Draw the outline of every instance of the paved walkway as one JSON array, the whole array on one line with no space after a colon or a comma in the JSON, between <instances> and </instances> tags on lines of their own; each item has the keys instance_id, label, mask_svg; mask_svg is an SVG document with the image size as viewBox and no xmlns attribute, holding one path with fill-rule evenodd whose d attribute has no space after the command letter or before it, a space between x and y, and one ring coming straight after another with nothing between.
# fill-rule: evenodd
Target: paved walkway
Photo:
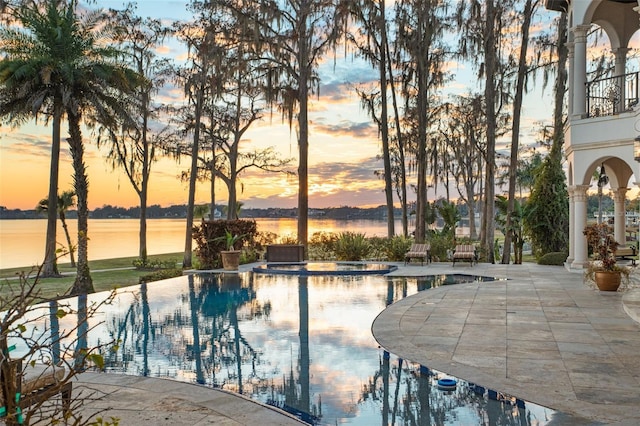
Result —
<instances>
[{"instance_id":1,"label":"paved walkway","mask_svg":"<svg viewBox=\"0 0 640 426\"><path fill-rule=\"evenodd\" d=\"M602 293L585 286L580 273L571 273L560 267L539 266L534 264L516 265L460 264L453 268L447 263L435 263L427 266L402 266L390 275L407 276L458 273L503 277L509 280L447 286L419 293L391 305L373 322L372 331L380 344L396 355L467 380L573 415L571 419L556 419L555 424L599 424L640 425L640 323L640 289L619 293ZM224 391L170 380L84 372L75 387L96 397L84 409L85 418L101 410L103 419L117 417L123 426L144 424L165 425L301 425L300 421L279 410ZM240 270L250 270L253 265L242 265Z\"/></svg>"},{"instance_id":2,"label":"paved walkway","mask_svg":"<svg viewBox=\"0 0 640 426\"><path fill-rule=\"evenodd\" d=\"M440 263L427 266L411 266L399 269L393 275L421 275L457 272L508 278L509 280L445 286L416 294L391 305L374 322L372 330L377 341L389 351L399 356L458 377L570 414L586 418L590 424L640 425L640 323L640 290L634 289L625 293L600 292L585 285L581 273L567 272L564 268L534 265L457 265L453 270L449 264ZM577 419L572 424L585 424Z\"/></svg>"},{"instance_id":3,"label":"paved walkway","mask_svg":"<svg viewBox=\"0 0 640 426\"><path fill-rule=\"evenodd\" d=\"M74 385L74 398L87 398L80 413L86 419L96 415L109 422L112 417L119 419L119 426L138 426L143 425L166 426L201 426L214 424L235 426L244 425L270 425L299 426L307 424L276 408L264 405L236 394L217 389L166 379L131 376L115 374L82 373Z\"/></svg>"}]
</instances>

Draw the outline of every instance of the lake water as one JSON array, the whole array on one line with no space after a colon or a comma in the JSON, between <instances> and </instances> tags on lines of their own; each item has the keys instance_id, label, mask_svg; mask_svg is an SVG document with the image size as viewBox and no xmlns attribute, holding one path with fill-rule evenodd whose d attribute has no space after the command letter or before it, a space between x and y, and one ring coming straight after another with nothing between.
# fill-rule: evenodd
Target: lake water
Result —
<instances>
[{"instance_id":1,"label":"lake water","mask_svg":"<svg viewBox=\"0 0 640 426\"><path fill-rule=\"evenodd\" d=\"M35 265L41 263L44 257L46 229L46 218L32 220L0 220L0 269ZM139 219L89 219L89 260L137 256L139 244ZM160 254L184 251L184 239L186 224L186 219L148 219L147 244L149 254ZM320 231L337 233L347 231L364 233L368 236L387 236L387 221L379 220L351 220L309 219L309 236ZM281 236L289 236L294 237L297 233L297 220L292 218L271 219L256 219L258 231L275 233ZM73 242L76 240L77 220L69 220L68 223ZM58 221L57 241L66 246L66 240L61 226ZM402 232L401 222L397 221L395 225L396 233ZM69 262L68 256L61 259L60 263Z\"/></svg>"}]
</instances>

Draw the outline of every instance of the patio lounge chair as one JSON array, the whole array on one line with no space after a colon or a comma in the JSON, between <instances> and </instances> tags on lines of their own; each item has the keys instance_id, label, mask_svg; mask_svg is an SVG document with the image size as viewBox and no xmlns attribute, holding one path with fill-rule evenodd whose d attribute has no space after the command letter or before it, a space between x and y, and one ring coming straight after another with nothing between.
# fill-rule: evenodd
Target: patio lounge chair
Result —
<instances>
[{"instance_id":1,"label":"patio lounge chair","mask_svg":"<svg viewBox=\"0 0 640 426\"><path fill-rule=\"evenodd\" d=\"M619 245L614 254L615 254L616 259L625 260L631 260L633 267L636 263L636 249L635 245L627 246L629 247L623 245Z\"/></svg>"},{"instance_id":2,"label":"patio lounge chair","mask_svg":"<svg viewBox=\"0 0 640 426\"><path fill-rule=\"evenodd\" d=\"M413 243L409 250L405 255L405 265L411 261L411 259L421 259L421 265L424 265L425 260L429 263L431 262L430 249L430 244L426 243L422 244Z\"/></svg>"},{"instance_id":3,"label":"patio lounge chair","mask_svg":"<svg viewBox=\"0 0 640 426\"><path fill-rule=\"evenodd\" d=\"M17 416L21 416L24 410L35 404L42 403L60 393L62 400L62 407L64 411L69 411L71 403L72 382L68 380L68 372L65 368L51 365L27 364L23 370L22 359L11 359L7 357L1 361L9 366L3 370L13 372L12 378L4 378L0 368L0 381L2 385L0 389L0 415L7 416L12 412ZM6 386L5 380L13 380L16 392L14 395L5 395Z\"/></svg>"},{"instance_id":4,"label":"patio lounge chair","mask_svg":"<svg viewBox=\"0 0 640 426\"><path fill-rule=\"evenodd\" d=\"M453 264L452 266L455 266L456 261L469 261L472 267L474 262L478 263L477 262L477 257L475 245L469 244L467 245L456 245L452 258Z\"/></svg>"}]
</instances>

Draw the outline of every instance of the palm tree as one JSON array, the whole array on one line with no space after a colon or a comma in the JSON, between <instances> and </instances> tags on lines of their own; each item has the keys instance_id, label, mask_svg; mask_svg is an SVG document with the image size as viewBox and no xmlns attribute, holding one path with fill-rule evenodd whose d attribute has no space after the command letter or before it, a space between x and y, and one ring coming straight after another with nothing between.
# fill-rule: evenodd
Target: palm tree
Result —
<instances>
[{"instance_id":1,"label":"palm tree","mask_svg":"<svg viewBox=\"0 0 640 426\"><path fill-rule=\"evenodd\" d=\"M71 52L69 59L67 90L70 100L64 104L69 130L68 139L74 172L74 186L77 197L78 209L78 258L76 278L70 293L74 295L94 292L88 264L88 179L84 162L84 147L80 125L83 121L90 125L97 123L106 128L132 128L136 125L131 118L130 107L135 104L133 96L137 87L147 84L143 76L126 66L122 61L123 53L115 48L99 45L98 40L111 40L111 34L103 32L110 27L103 25L105 16L99 13L89 13L80 21L73 11L66 14L67 18L73 21L73 41L77 47ZM76 7L74 1L69 7Z\"/></svg>"},{"instance_id":2,"label":"palm tree","mask_svg":"<svg viewBox=\"0 0 640 426\"><path fill-rule=\"evenodd\" d=\"M442 217L444 222L443 234L447 234L451 236L455 241L456 229L457 224L461 219L461 215L456 204L455 203L444 200L440 206L438 207L438 211Z\"/></svg>"},{"instance_id":3,"label":"palm tree","mask_svg":"<svg viewBox=\"0 0 640 426\"><path fill-rule=\"evenodd\" d=\"M194 218L203 218L209 214L209 210L210 208L208 204L200 204L202 205L198 205L194 206Z\"/></svg>"},{"instance_id":4,"label":"palm tree","mask_svg":"<svg viewBox=\"0 0 640 426\"><path fill-rule=\"evenodd\" d=\"M64 114L67 115L70 135L68 139L74 167L74 187L78 205L78 255L76 279L71 294L93 292L93 287L89 272L87 251L88 185L83 156L84 150L80 126L85 112L88 123L100 123L104 126L116 126L116 119L128 117L127 102L134 87L142 81L138 74L120 65L117 60L123 56L113 48L99 46L97 40L108 40L108 34L98 33L97 28L108 30L109 26L98 27L103 17L100 13L88 12L81 20L75 13L76 1L47 0L43 3L30 2L15 7L12 14L19 24L0 30L1 47L6 56L0 63L0 114L13 124L19 125L31 116L41 113L48 119L52 118L53 129L52 157L48 205L57 205L58 162L60 145L60 125ZM49 213L45 263L43 270L47 275L58 273L55 266L55 228L56 210L50 209Z\"/></svg>"},{"instance_id":5,"label":"palm tree","mask_svg":"<svg viewBox=\"0 0 640 426\"><path fill-rule=\"evenodd\" d=\"M75 257L74 254L76 247L72 243L68 228L66 221L66 213L70 208L75 206L75 192L72 190L68 190L59 195L58 194L57 210L57 214L60 219L65 235L67 241L70 258L71 267L76 267ZM48 212L48 199L41 199L36 208L37 213Z\"/></svg>"},{"instance_id":6,"label":"palm tree","mask_svg":"<svg viewBox=\"0 0 640 426\"><path fill-rule=\"evenodd\" d=\"M63 88L66 47L70 46L67 22L63 19L63 10L59 10L52 0L47 6L46 13L41 13L35 5L7 7L6 15L2 15L4 25L0 26L0 48L3 58L0 62L0 117L12 125L19 126L32 117L38 118L40 114L45 115L45 121L52 120L52 138L48 200L49 205L55 205L57 201L61 122L64 109L65 92ZM45 257L41 272L42 277L59 276L56 261L56 210L51 208L48 212L47 230L45 248ZM10 25L14 19L20 25Z\"/></svg>"}]
</instances>

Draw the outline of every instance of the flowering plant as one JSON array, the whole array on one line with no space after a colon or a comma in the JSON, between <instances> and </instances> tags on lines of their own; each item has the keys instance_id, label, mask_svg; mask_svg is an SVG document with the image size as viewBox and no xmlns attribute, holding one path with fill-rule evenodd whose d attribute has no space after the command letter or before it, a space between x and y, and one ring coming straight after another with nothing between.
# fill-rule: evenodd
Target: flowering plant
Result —
<instances>
[{"instance_id":1,"label":"flowering plant","mask_svg":"<svg viewBox=\"0 0 640 426\"><path fill-rule=\"evenodd\" d=\"M609 226L605 223L586 225L583 233L586 237L587 241L593 252L595 260L598 260L601 264L601 270L608 271L613 271L618 270L615 252L619 245L609 231Z\"/></svg>"}]
</instances>

